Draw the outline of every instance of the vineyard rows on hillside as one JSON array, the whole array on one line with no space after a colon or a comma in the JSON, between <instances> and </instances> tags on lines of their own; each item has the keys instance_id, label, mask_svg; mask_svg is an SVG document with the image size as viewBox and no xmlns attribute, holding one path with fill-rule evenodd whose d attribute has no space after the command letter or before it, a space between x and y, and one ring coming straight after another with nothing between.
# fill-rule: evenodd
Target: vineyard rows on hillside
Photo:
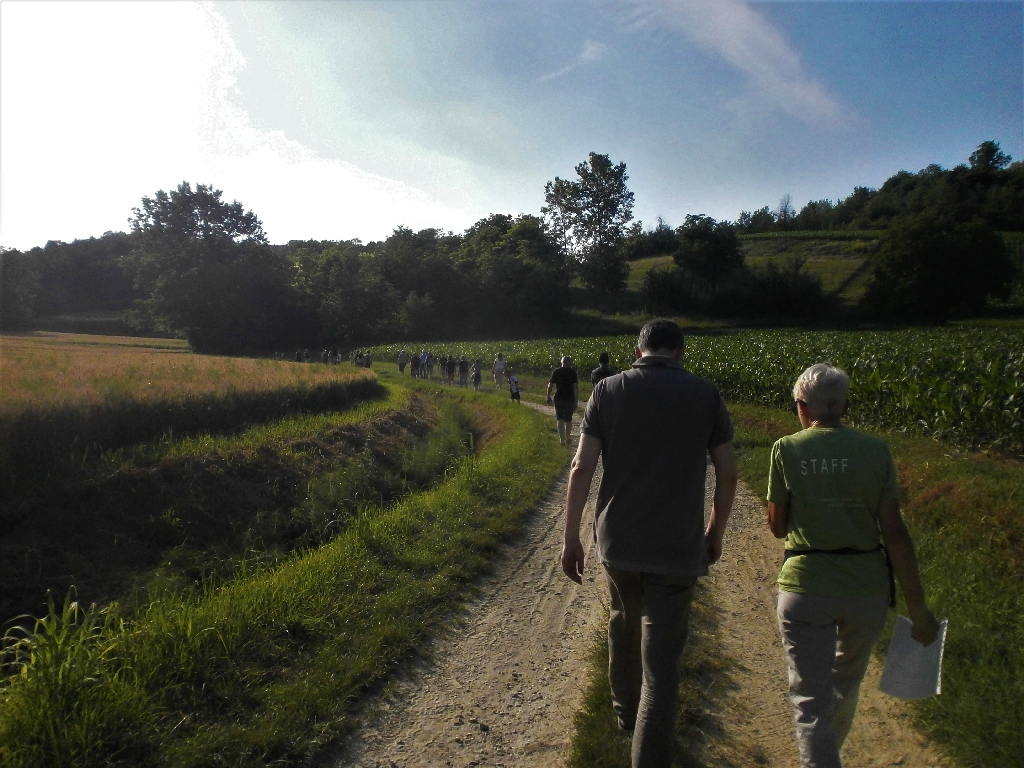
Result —
<instances>
[{"instance_id":1,"label":"vineyard rows on hillside","mask_svg":"<svg viewBox=\"0 0 1024 768\"><path fill-rule=\"evenodd\" d=\"M1024 332L1017 329L916 329L899 331L859 332L768 330L743 331L724 335L688 336L684 366L714 382L729 401L788 408L792 385L799 372L815 362L828 361L845 369L852 378L850 420L854 423L871 423L888 429L932 435L963 446L992 447L1012 454L1024 454ZM570 355L579 369L584 372L597 365L598 354L607 350L613 366L622 369L633 361L635 336L619 336L544 340L388 345L371 350L376 360L393 360L401 349L430 349L436 354L455 354L483 360L488 370L496 354L501 351L517 370L544 373L558 366L561 355Z\"/></svg>"}]
</instances>

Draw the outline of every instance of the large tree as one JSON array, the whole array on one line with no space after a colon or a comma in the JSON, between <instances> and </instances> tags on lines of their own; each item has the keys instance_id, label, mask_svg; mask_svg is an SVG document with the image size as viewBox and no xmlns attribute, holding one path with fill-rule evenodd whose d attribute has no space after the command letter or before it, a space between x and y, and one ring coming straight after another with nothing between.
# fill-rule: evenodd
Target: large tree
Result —
<instances>
[{"instance_id":1,"label":"large tree","mask_svg":"<svg viewBox=\"0 0 1024 768\"><path fill-rule=\"evenodd\" d=\"M36 265L31 257L17 250L0 247L0 332L19 330L30 327L33 317L33 309L39 287L39 277Z\"/></svg>"},{"instance_id":2,"label":"large tree","mask_svg":"<svg viewBox=\"0 0 1024 768\"><path fill-rule=\"evenodd\" d=\"M138 286L148 295L144 308L158 323L185 336L196 351L238 353L283 346L299 331L297 309L290 288L289 264L270 250L260 220L238 202L226 203L221 199L222 191L200 184L193 190L187 181L170 193L159 190L154 197L144 197L129 222L136 240L128 261Z\"/></svg>"},{"instance_id":3,"label":"large tree","mask_svg":"<svg viewBox=\"0 0 1024 768\"><path fill-rule=\"evenodd\" d=\"M1002 152L999 144L994 141L986 141L981 143L969 157L970 167L977 170L1002 170L1012 162L1012 157Z\"/></svg>"},{"instance_id":4,"label":"large tree","mask_svg":"<svg viewBox=\"0 0 1024 768\"><path fill-rule=\"evenodd\" d=\"M577 263L581 276L589 287L601 290L622 290L629 271L623 253L622 245L627 226L632 219L634 195L628 188L625 163L613 164L608 156L590 152L588 161L576 166L577 181L556 178L545 185L545 205L542 209L546 226L555 236L567 254Z\"/></svg>"},{"instance_id":5,"label":"large tree","mask_svg":"<svg viewBox=\"0 0 1024 768\"><path fill-rule=\"evenodd\" d=\"M704 282L712 296L716 293L720 282L743 264L744 259L738 236L732 224L726 221L719 222L705 215L687 215L683 225L675 230L680 245L673 258L679 267L697 277Z\"/></svg>"},{"instance_id":6,"label":"large tree","mask_svg":"<svg viewBox=\"0 0 1024 768\"><path fill-rule=\"evenodd\" d=\"M989 298L1005 298L1009 295L1016 270L999 235L980 219L964 224L933 214L897 217L883 237L878 250L871 258L874 273L864 300L866 308L876 316L906 320L942 323L955 314L966 315L980 312Z\"/></svg>"}]
</instances>

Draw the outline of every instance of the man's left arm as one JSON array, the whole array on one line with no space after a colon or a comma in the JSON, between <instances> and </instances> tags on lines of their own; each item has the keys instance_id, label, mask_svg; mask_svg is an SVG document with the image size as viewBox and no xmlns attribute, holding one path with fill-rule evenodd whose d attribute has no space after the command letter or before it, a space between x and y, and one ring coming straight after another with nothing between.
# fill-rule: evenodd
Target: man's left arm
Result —
<instances>
[{"instance_id":1,"label":"man's left arm","mask_svg":"<svg viewBox=\"0 0 1024 768\"><path fill-rule=\"evenodd\" d=\"M720 559L725 530L733 506L738 478L737 464L733 445L731 440L708 450L715 470L716 483L711 514L705 533L708 565L713 564Z\"/></svg>"},{"instance_id":2,"label":"man's left arm","mask_svg":"<svg viewBox=\"0 0 1024 768\"><path fill-rule=\"evenodd\" d=\"M563 545L561 556L561 567L566 576L575 582L581 584L584 565L585 554L580 538L580 527L583 513L602 448L602 444L599 439L583 432L580 439L577 451L571 465L566 502L566 514Z\"/></svg>"}]
</instances>

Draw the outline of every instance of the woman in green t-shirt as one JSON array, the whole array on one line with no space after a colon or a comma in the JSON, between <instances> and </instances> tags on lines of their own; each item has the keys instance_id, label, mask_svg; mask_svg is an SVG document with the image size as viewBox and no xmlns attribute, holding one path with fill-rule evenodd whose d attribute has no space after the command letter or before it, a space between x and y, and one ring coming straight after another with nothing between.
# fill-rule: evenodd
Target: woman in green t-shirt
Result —
<instances>
[{"instance_id":1,"label":"woman in green t-shirt","mask_svg":"<svg viewBox=\"0 0 1024 768\"><path fill-rule=\"evenodd\" d=\"M926 604L912 541L901 517L895 468L887 445L882 440L843 426L850 380L845 372L824 363L806 369L796 381L792 394L803 430L778 440L772 448L768 495L768 524L775 537L786 539L786 557L779 576L778 621L787 657L790 689L803 768L841 768L839 752L852 724L863 676L895 595L887 556L903 591L913 625L913 637L926 645L936 640L938 624Z\"/></svg>"}]
</instances>

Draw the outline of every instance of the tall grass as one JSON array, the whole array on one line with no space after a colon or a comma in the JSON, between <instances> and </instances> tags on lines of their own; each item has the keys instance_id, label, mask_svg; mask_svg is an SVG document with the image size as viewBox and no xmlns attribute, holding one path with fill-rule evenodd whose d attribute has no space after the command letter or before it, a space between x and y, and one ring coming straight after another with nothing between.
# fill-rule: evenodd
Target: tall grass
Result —
<instances>
[{"instance_id":1,"label":"tall grass","mask_svg":"<svg viewBox=\"0 0 1024 768\"><path fill-rule=\"evenodd\" d=\"M98 766L125 762L173 766L260 765L306 761L350 727L352 704L368 686L376 684L449 613L499 541L516 530L520 516L544 494L567 460L535 412L464 392L458 398L494 412L500 433L482 454L451 465L447 482L385 507L367 509L333 541L273 568L247 574L197 595L168 594L156 598L142 613L128 621L113 608L104 613L53 612L28 643L9 644L6 658L22 670L0 688L0 763L12 766L57 765L52 755L64 755L62 765ZM74 646L82 652L74 667L91 671L88 680L59 674ZM75 734L92 734L84 745Z\"/></svg>"},{"instance_id":2,"label":"tall grass","mask_svg":"<svg viewBox=\"0 0 1024 768\"><path fill-rule=\"evenodd\" d=\"M243 567L274 564L297 548L317 546L336 535L365 508L390 503L403 496L436 485L472 449L477 426L459 406L447 400L438 401L401 387L387 387L390 396L343 411L290 417L233 434L163 440L107 454L88 468L88 478L80 488L42 489L30 499L33 514L19 515L8 509L6 535L0 543L0 625L18 614L35 614L44 606L47 589L62 595L73 583L84 601L119 599L137 606L157 584L173 583L189 589L196 581L221 582ZM24 555L37 552L34 568Z\"/></svg>"}]
</instances>

